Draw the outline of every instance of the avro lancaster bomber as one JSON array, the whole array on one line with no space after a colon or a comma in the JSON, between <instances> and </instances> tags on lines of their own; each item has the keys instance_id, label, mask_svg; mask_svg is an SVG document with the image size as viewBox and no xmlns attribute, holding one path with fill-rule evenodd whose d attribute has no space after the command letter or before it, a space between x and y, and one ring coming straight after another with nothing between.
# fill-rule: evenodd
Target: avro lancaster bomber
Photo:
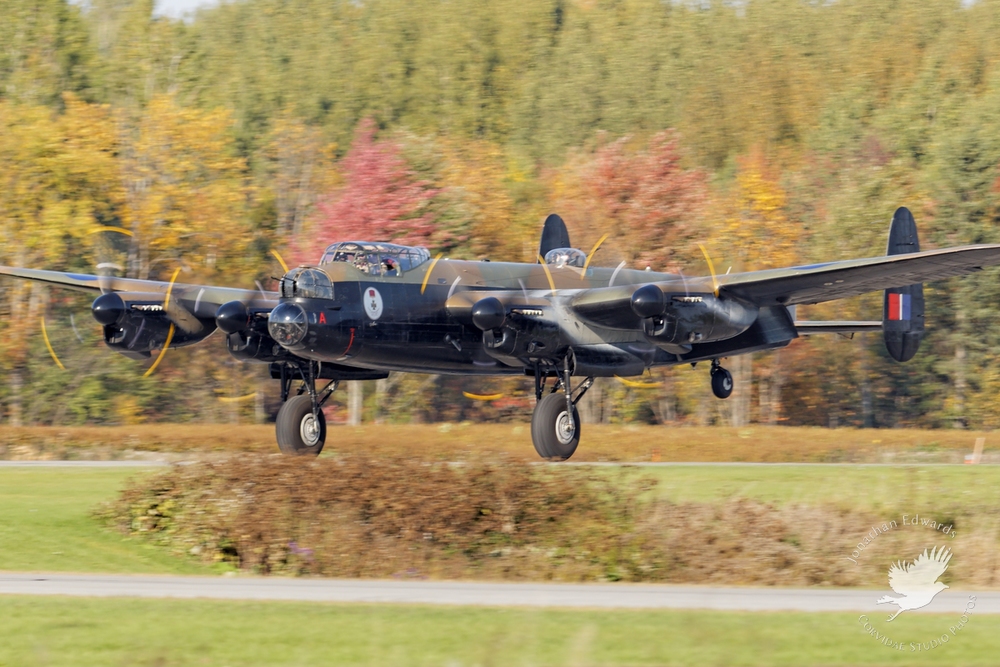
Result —
<instances>
[{"instance_id":1,"label":"avro lancaster bomber","mask_svg":"<svg viewBox=\"0 0 1000 667\"><path fill-rule=\"evenodd\" d=\"M147 359L156 351L199 343L219 328L229 353L240 361L269 364L271 377L280 382L283 403L276 421L277 444L284 454L317 455L328 435L322 406L341 381L382 379L392 372L474 375L525 375L534 379L535 406L531 426L533 445L542 458L565 461L576 451L582 430L576 405L597 377L635 377L652 367L709 362L712 391L722 400L731 394L734 380L721 363L726 357L782 347L801 334L882 331L889 355L902 362L916 354L924 329L923 282L971 273L1000 263L1000 245L973 245L920 252L914 217L902 207L892 217L886 256L734 274L689 277L646 270L591 265L592 256L572 247L563 219L551 214L544 223L537 263L456 260L432 256L426 249L379 242L342 242L331 245L316 265L293 268L280 279L278 292L269 292L8 267L0 267L1 274L94 293L92 312L109 347L132 358ZM883 321L795 321L795 306L831 301L884 289Z\"/></svg>"}]
</instances>

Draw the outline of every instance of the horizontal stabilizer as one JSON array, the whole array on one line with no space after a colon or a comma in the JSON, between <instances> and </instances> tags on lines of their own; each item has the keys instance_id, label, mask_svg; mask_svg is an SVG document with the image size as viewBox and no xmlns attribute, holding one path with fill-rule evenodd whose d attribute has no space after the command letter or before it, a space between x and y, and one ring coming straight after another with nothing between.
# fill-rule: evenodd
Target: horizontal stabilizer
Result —
<instances>
[{"instance_id":1,"label":"horizontal stabilizer","mask_svg":"<svg viewBox=\"0 0 1000 667\"><path fill-rule=\"evenodd\" d=\"M883 331L883 323L879 321L844 321L796 321L794 324L799 335L824 334L848 334L879 331Z\"/></svg>"}]
</instances>

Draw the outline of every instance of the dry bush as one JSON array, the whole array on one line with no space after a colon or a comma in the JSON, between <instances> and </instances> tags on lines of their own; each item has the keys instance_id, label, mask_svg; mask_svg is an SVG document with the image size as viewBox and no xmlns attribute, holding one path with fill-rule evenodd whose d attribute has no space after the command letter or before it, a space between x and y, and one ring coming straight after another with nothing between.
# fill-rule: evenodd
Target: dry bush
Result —
<instances>
[{"instance_id":1,"label":"dry bush","mask_svg":"<svg viewBox=\"0 0 1000 667\"><path fill-rule=\"evenodd\" d=\"M309 461L276 457L246 457L176 466L166 473L133 481L103 515L125 532L152 534L161 542L208 559L230 561L253 572L362 577L391 576L471 576L518 579L554 578L577 580L599 578L613 566L618 523L626 522L640 488L625 491L592 479L581 469L552 474L536 466L503 462L468 467L410 460L386 461L357 456Z\"/></svg>"},{"instance_id":2,"label":"dry bush","mask_svg":"<svg viewBox=\"0 0 1000 667\"><path fill-rule=\"evenodd\" d=\"M887 563L896 558L911 558L928 545L926 533L898 531L885 535L857 566L845 558L875 518L853 511L828 507L778 507L747 499L700 503L674 504L645 493L653 482L580 468L532 466L502 458L494 462L459 465L404 459L390 461L357 455L309 461L272 456L249 456L173 467L164 473L136 478L100 515L125 533L146 536L167 547L209 561L225 561L249 572L344 577L410 577L580 581L608 580L775 585L868 585L884 587ZM963 551L963 560L990 563L990 580L995 568L987 540ZM968 580L973 574L954 569L951 581Z\"/></svg>"}]
</instances>

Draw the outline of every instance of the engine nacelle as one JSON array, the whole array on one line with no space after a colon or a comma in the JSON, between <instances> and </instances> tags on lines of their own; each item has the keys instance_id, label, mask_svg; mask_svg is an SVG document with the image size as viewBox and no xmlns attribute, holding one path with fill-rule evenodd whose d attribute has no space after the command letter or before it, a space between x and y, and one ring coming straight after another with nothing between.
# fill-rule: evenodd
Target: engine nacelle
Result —
<instances>
[{"instance_id":1,"label":"engine nacelle","mask_svg":"<svg viewBox=\"0 0 1000 667\"><path fill-rule=\"evenodd\" d=\"M152 351L162 349L170 333L171 323L164 314L145 314L134 311L127 311L119 322L103 326L104 339L107 345L118 352L132 358L141 359L150 357ZM195 333L187 333L174 326L173 334L170 338L170 348L181 347L199 342L211 334L215 328L206 327Z\"/></svg>"},{"instance_id":2,"label":"engine nacelle","mask_svg":"<svg viewBox=\"0 0 1000 667\"><path fill-rule=\"evenodd\" d=\"M556 358L561 343L560 328L557 322L551 319L552 313L547 309L531 306L513 307L500 329L489 329L483 332L483 342L485 350L489 355L509 365L519 365L523 359L538 358Z\"/></svg>"},{"instance_id":3,"label":"engine nacelle","mask_svg":"<svg viewBox=\"0 0 1000 667\"><path fill-rule=\"evenodd\" d=\"M92 305L92 315L102 326L104 339L107 345L116 351L131 358L142 359L150 357L152 351L161 349L170 336L170 347L181 347L199 342L211 334L215 329L213 321L199 320L203 327L198 331L188 333L175 325L170 335L172 324L163 308L163 295L136 293L108 293L97 298Z\"/></svg>"},{"instance_id":4,"label":"engine nacelle","mask_svg":"<svg viewBox=\"0 0 1000 667\"><path fill-rule=\"evenodd\" d=\"M753 304L730 298L722 298L709 294L673 296L661 315L650 317L643 320L643 332L650 342L673 351L684 349L693 344L723 340L739 335L748 329L757 318L758 308Z\"/></svg>"}]
</instances>

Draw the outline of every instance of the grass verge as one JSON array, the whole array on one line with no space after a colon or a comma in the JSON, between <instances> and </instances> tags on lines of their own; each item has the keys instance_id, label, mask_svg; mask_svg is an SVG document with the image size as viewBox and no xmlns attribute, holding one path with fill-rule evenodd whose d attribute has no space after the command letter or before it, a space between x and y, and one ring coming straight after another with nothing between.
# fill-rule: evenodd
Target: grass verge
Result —
<instances>
[{"instance_id":1,"label":"grass verge","mask_svg":"<svg viewBox=\"0 0 1000 667\"><path fill-rule=\"evenodd\" d=\"M143 541L124 538L120 533L105 529L92 517L93 507L114 496L128 478L136 475L136 470L100 469L28 469L9 468L0 470L0 570L147 573L207 574L211 572L210 567L185 559L179 559Z\"/></svg>"},{"instance_id":2,"label":"grass verge","mask_svg":"<svg viewBox=\"0 0 1000 667\"><path fill-rule=\"evenodd\" d=\"M864 632L856 614L754 613L691 611L614 611L364 605L71 598L0 596L0 618L4 619L4 641L0 643L0 666L141 665L201 665L250 667L260 665L622 665L721 666L994 665L1000 652L1000 616L977 616L944 646L924 651L910 651L908 641L925 643L947 631L954 618L935 615L900 616L895 638L908 643L904 652L884 647Z\"/></svg>"},{"instance_id":3,"label":"grass verge","mask_svg":"<svg viewBox=\"0 0 1000 667\"><path fill-rule=\"evenodd\" d=\"M828 504L844 509L885 513L929 511L933 509L960 508L967 513L996 512L998 499L996 491L1000 486L1000 466L932 466L922 465L892 466L802 466L746 467L692 466L639 467L632 474L657 480L652 494L676 502L705 502L736 498L747 498L780 505L801 504Z\"/></svg>"}]
</instances>

